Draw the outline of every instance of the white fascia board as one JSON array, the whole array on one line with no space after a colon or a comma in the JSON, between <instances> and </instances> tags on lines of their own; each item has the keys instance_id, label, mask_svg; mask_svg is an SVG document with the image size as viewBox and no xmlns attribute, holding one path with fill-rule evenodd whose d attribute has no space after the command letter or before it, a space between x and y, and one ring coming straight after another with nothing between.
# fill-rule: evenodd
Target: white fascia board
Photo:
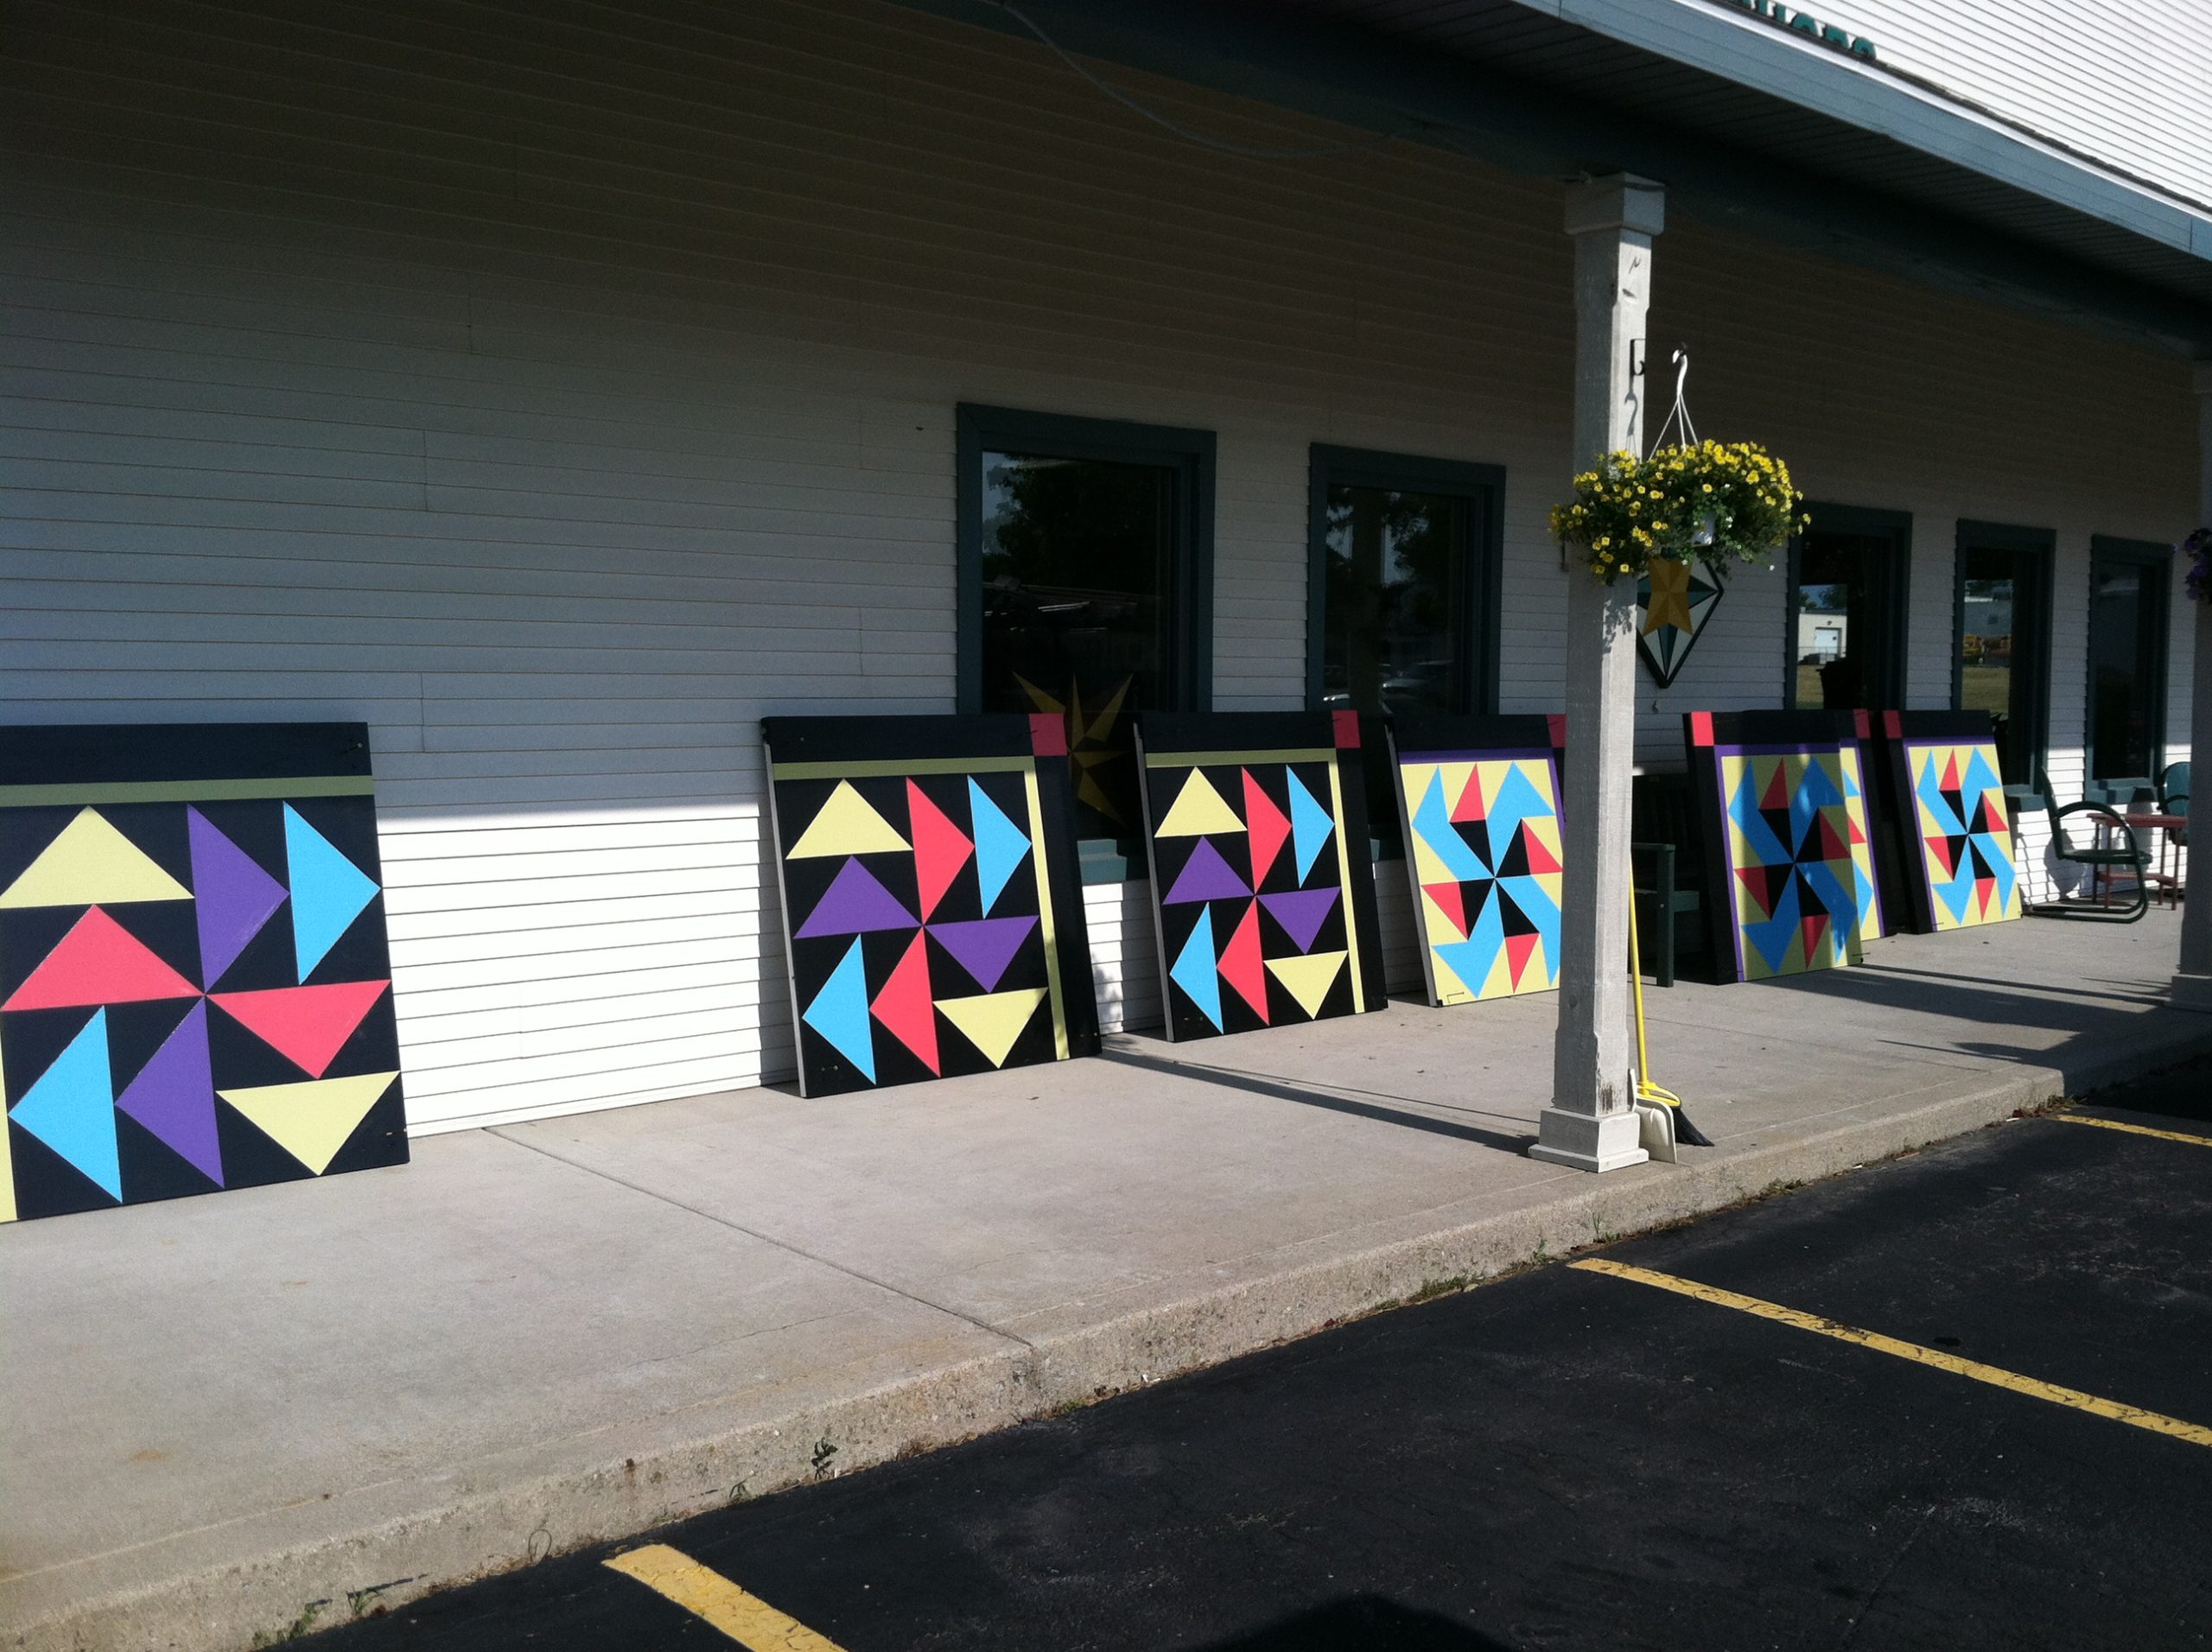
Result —
<instances>
[{"instance_id":1,"label":"white fascia board","mask_svg":"<svg viewBox=\"0 0 2212 1652\"><path fill-rule=\"evenodd\" d=\"M1783 27L1701 0L1519 0L1527 8L1631 46L1764 92L2170 246L2212 260L2212 219L2044 143ZM1824 6L1808 6L1819 19L1847 28L1847 0L1840 15L1830 16Z\"/></svg>"}]
</instances>

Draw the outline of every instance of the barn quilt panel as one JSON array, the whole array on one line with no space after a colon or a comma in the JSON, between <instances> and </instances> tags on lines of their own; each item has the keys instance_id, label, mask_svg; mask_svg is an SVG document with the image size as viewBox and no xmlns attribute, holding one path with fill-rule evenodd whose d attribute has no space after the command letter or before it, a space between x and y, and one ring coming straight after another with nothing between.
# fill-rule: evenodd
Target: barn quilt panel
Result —
<instances>
[{"instance_id":1,"label":"barn quilt panel","mask_svg":"<svg viewBox=\"0 0 2212 1652\"><path fill-rule=\"evenodd\" d=\"M367 737L364 725L222 725L0 728L0 1084L8 1114L0 1138L0 1221L55 1215L399 1164L408 1157Z\"/></svg>"},{"instance_id":2,"label":"barn quilt panel","mask_svg":"<svg viewBox=\"0 0 2212 1652\"><path fill-rule=\"evenodd\" d=\"M821 1096L1096 1054L1097 1036L1071 811L1065 722L1058 715L778 719L764 721L787 963L802 1094Z\"/></svg>"},{"instance_id":3,"label":"barn quilt panel","mask_svg":"<svg viewBox=\"0 0 2212 1652\"><path fill-rule=\"evenodd\" d=\"M1560 812L1564 716L1401 718L1390 730L1390 753L1429 1002L1440 1006L1553 989L1558 985L1563 850Z\"/></svg>"},{"instance_id":4,"label":"barn quilt panel","mask_svg":"<svg viewBox=\"0 0 2212 1652\"><path fill-rule=\"evenodd\" d=\"M1686 718L1688 749L1703 829L1707 900L1715 958L1726 978L1750 981L1839 967L1859 961L1863 943L1883 933L1861 753L1855 722L1848 714L1788 713L1690 714Z\"/></svg>"},{"instance_id":5,"label":"barn quilt panel","mask_svg":"<svg viewBox=\"0 0 2212 1652\"><path fill-rule=\"evenodd\" d=\"M1349 712L1140 715L1135 734L1155 924L1172 1039L1198 1039L1365 1012L1384 1003L1358 717Z\"/></svg>"},{"instance_id":6,"label":"barn quilt panel","mask_svg":"<svg viewBox=\"0 0 2212 1652\"><path fill-rule=\"evenodd\" d=\"M1896 799L1895 842L1903 877L1906 922L1918 932L1948 931L2018 918L2023 912L2014 837L1991 716L1979 712L1889 712L1883 715L1884 742Z\"/></svg>"}]
</instances>

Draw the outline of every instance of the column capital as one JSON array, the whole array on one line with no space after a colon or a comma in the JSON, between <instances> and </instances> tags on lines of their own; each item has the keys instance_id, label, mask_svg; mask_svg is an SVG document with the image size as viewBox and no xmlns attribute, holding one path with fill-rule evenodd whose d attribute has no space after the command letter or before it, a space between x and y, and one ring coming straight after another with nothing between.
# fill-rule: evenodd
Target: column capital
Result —
<instances>
[{"instance_id":1,"label":"column capital","mask_svg":"<svg viewBox=\"0 0 2212 1652\"><path fill-rule=\"evenodd\" d=\"M1664 231L1665 187L1656 181L1624 173L1573 181L1566 187L1565 227L1570 236L1606 231L1622 231L1654 237Z\"/></svg>"}]
</instances>

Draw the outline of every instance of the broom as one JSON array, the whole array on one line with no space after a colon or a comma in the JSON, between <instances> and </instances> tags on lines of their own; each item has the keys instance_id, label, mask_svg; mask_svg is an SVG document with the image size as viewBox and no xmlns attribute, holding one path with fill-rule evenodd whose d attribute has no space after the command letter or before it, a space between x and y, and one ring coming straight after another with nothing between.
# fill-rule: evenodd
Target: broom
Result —
<instances>
[{"instance_id":1,"label":"broom","mask_svg":"<svg viewBox=\"0 0 2212 1652\"><path fill-rule=\"evenodd\" d=\"M1671 1109L1673 1140L1679 1144L1704 1147L1713 1145L1692 1121L1679 1096L1649 1081L1649 1063L1633 882L1631 879L1630 912L1630 971L1634 1001L1637 1063L1635 1077L1636 1102Z\"/></svg>"}]
</instances>

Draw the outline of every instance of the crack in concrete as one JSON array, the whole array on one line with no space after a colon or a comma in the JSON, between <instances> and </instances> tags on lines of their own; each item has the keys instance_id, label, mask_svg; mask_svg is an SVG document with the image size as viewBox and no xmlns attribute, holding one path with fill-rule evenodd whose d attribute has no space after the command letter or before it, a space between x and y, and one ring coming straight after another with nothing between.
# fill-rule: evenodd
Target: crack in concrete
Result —
<instances>
[{"instance_id":1,"label":"crack in concrete","mask_svg":"<svg viewBox=\"0 0 2212 1652\"><path fill-rule=\"evenodd\" d=\"M510 1134L511 1127L491 1127L486 1133L513 1145L756 1240L784 1252L818 1264L852 1279L954 1318L1033 1352L1035 1345L1026 1337L941 1302L938 1302L836 1261L660 1191Z\"/></svg>"}]
</instances>

